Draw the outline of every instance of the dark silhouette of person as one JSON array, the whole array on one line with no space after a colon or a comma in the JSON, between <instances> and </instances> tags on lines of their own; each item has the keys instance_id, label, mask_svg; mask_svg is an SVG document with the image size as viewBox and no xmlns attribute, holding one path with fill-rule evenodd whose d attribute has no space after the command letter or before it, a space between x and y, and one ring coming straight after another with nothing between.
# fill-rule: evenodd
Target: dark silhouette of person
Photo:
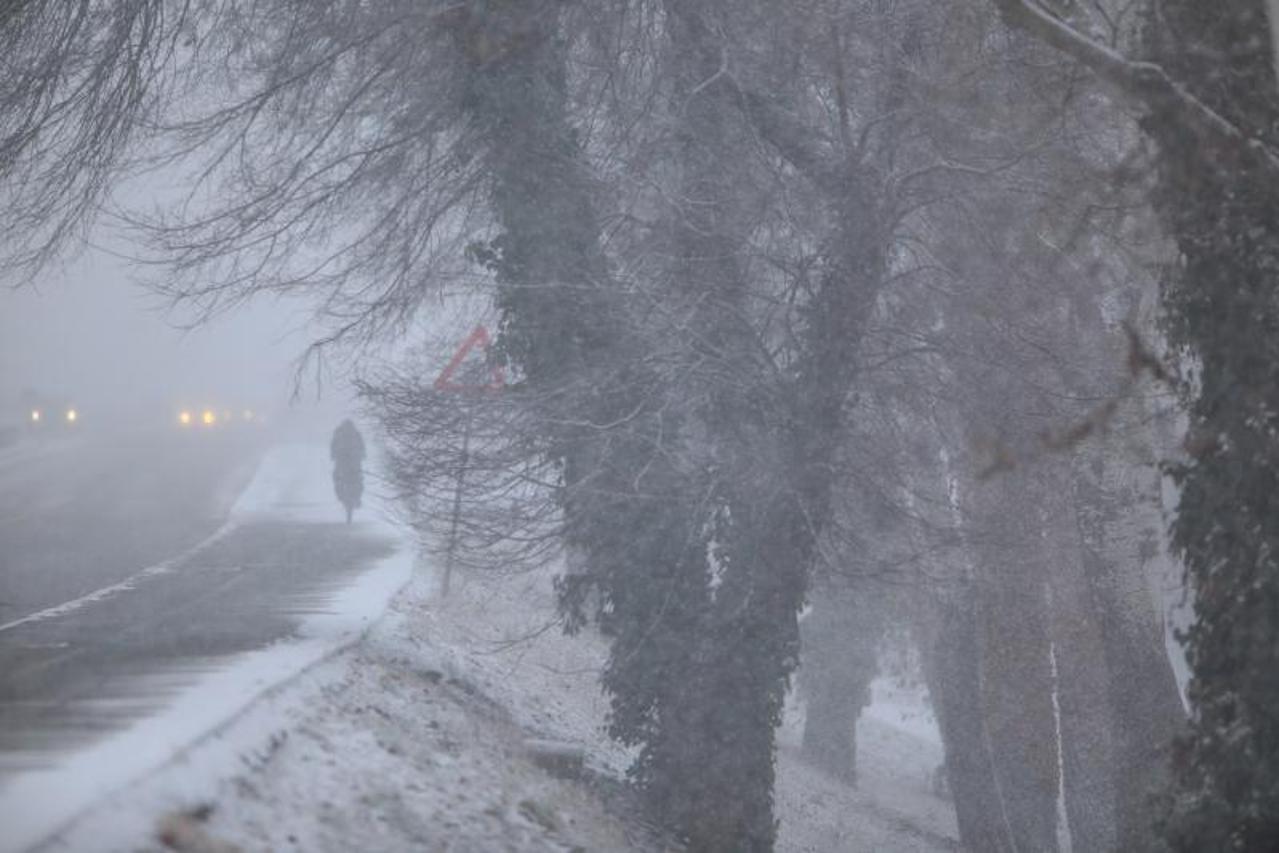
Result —
<instances>
[{"instance_id":1,"label":"dark silhouette of person","mask_svg":"<svg viewBox=\"0 0 1279 853\"><path fill-rule=\"evenodd\" d=\"M345 508L347 524L351 522L354 510L360 507L363 488L363 478L362 465L366 450L363 439L359 431L350 419L346 419L335 430L331 441L330 452L333 465L333 478L335 494Z\"/></svg>"}]
</instances>

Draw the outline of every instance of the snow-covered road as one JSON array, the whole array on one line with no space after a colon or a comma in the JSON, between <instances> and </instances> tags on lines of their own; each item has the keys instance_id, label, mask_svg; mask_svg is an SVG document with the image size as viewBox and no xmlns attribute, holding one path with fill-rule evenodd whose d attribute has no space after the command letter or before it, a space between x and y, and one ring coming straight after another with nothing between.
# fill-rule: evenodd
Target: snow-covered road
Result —
<instances>
[{"instance_id":1,"label":"snow-covered road","mask_svg":"<svg viewBox=\"0 0 1279 853\"><path fill-rule=\"evenodd\" d=\"M409 558L398 529L375 509L350 528L342 523L329 484L327 449L321 445L282 445L266 449L249 482L211 533L148 565L129 567L119 560L100 586L62 584L78 593L31 608L4 623L0 637L0 851L23 850L54 833L107 794L169 762L198 739L221 726L266 691L360 638L409 576ZM147 468L139 477L189 480L191 465L170 472ZM146 506L134 506L134 516L122 520L144 532L153 526ZM104 538L120 538L129 527L103 526ZM79 542L77 553L92 558L94 542ZM73 574L80 564L64 560L60 570ZM71 529L66 538L88 535Z\"/></svg>"}]
</instances>

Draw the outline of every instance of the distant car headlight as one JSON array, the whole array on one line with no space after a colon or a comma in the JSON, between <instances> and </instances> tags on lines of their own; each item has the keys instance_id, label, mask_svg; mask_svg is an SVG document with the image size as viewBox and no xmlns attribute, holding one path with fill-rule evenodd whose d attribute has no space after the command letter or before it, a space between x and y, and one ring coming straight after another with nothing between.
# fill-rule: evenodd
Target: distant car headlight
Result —
<instances>
[{"instance_id":1,"label":"distant car headlight","mask_svg":"<svg viewBox=\"0 0 1279 853\"><path fill-rule=\"evenodd\" d=\"M202 414L201 419L203 424L207 426L213 426L216 422L216 414L211 410L205 410Z\"/></svg>"},{"instance_id":2,"label":"distant car headlight","mask_svg":"<svg viewBox=\"0 0 1279 853\"><path fill-rule=\"evenodd\" d=\"M42 414L40 410L36 409L31 411L30 415L30 419L32 423L39 423L41 420Z\"/></svg>"},{"instance_id":3,"label":"distant car headlight","mask_svg":"<svg viewBox=\"0 0 1279 853\"><path fill-rule=\"evenodd\" d=\"M75 423L78 419L78 413L75 408L71 408L66 411L66 415L65 415L67 423Z\"/></svg>"},{"instance_id":4,"label":"distant car headlight","mask_svg":"<svg viewBox=\"0 0 1279 853\"><path fill-rule=\"evenodd\" d=\"M178 418L179 423L183 426L189 426L193 420L191 412L184 410L179 413Z\"/></svg>"}]
</instances>

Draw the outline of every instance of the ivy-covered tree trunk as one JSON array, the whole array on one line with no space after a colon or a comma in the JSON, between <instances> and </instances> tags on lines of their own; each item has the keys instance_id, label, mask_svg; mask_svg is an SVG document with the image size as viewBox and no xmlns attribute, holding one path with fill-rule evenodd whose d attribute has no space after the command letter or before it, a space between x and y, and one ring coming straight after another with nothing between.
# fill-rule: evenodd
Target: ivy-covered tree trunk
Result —
<instances>
[{"instance_id":1,"label":"ivy-covered tree trunk","mask_svg":"<svg viewBox=\"0 0 1279 853\"><path fill-rule=\"evenodd\" d=\"M1271 160L1220 136L1201 138L1170 105L1156 108L1142 125L1159 146L1158 210L1182 258L1166 285L1165 306L1171 337L1195 362L1196 389L1190 407L1189 460L1174 471L1182 492L1172 533L1193 590L1195 621L1184 637L1191 668L1191 730L1174 760L1174 802L1165 835L1178 850L1279 850L1279 560L1279 256L1279 193ZM1163 0L1148 26L1151 57L1182 87L1249 137L1273 147L1279 144L1279 99L1264 0L1234 0L1213 4L1184 0Z\"/></svg>"},{"instance_id":2,"label":"ivy-covered tree trunk","mask_svg":"<svg viewBox=\"0 0 1279 853\"><path fill-rule=\"evenodd\" d=\"M774 843L773 795L775 734L789 680L799 660L798 611L803 604L819 541L829 517L846 400L855 375L857 350L884 277L885 240L881 212L855 156L842 168L812 161L789 144L797 137L774 122L791 120L744 94L724 71L727 47L715 23L718 4L665 3L672 76L673 164L680 198L670 228L675 286L699 296L692 318L698 382L706 383L701 417L709 438L716 507L713 541L719 581L697 645L697 687L686 712L678 714L693 741L673 740L663 762L668 801L694 850L767 851ZM830 233L821 250L822 272L797 326L796 357L785 372L767 358L751 316L749 269L741 260L749 225L747 151L741 144L751 133L749 122L755 122L783 156L809 175L828 206Z\"/></svg>"},{"instance_id":3,"label":"ivy-covered tree trunk","mask_svg":"<svg viewBox=\"0 0 1279 853\"><path fill-rule=\"evenodd\" d=\"M696 296L691 323L695 345L691 355L702 367L694 372L689 396L702 397L699 418L706 429L710 468L715 472L712 496L715 558L720 579L689 648L690 677L665 711L662 729L647 753L644 782L665 822L677 828L691 849L708 853L772 850L776 831L773 815L773 741L789 673L798 655L797 611L804 593L803 570L774 538L793 527L785 517L759 514L758 484L741 478L751 463L775 474L777 457L767 452L762 420L768 413L744 395L762 373L752 350L752 330L745 318L746 280L737 258L744 238L737 201L744 175L739 159L731 156L741 117L721 74L724 47L714 35L701 4L669 2L664 4L671 103L671 165L680 202L672 208L669 224L672 287Z\"/></svg>"},{"instance_id":4,"label":"ivy-covered tree trunk","mask_svg":"<svg viewBox=\"0 0 1279 853\"><path fill-rule=\"evenodd\" d=\"M580 626L591 590L598 590L604 607L600 618L613 643L602 681L611 701L610 735L641 751L632 773L676 832L697 812L681 815L660 802L683 803L684 761L692 746L705 751L694 715L715 696L701 683L697 641L709 600L702 487L681 477L672 466L670 449L679 439L678 411L660 377L644 367L645 331L633 323L601 251L592 181L568 115L565 46L558 29L564 4L548 0L497 0L464 4L455 13L456 46L471 69L462 99L489 170L490 196L500 233L484 253L498 278L502 323L497 346L523 376L507 393L520 395L562 470L559 498L563 508L566 544L583 565L562 580L561 601L570 629ZM727 774L708 776L726 803L749 777ZM625 429L605 428L623 420Z\"/></svg>"}]
</instances>

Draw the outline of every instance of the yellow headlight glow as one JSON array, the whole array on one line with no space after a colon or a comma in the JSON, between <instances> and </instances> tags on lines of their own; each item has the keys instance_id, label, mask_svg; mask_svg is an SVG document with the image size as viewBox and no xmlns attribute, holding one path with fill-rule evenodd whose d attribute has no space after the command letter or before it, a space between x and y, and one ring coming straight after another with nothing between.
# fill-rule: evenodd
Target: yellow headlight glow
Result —
<instances>
[{"instance_id":1,"label":"yellow headlight glow","mask_svg":"<svg viewBox=\"0 0 1279 853\"><path fill-rule=\"evenodd\" d=\"M202 414L201 419L203 424L207 426L212 426L216 421L216 414L211 410L205 410Z\"/></svg>"},{"instance_id":2,"label":"yellow headlight glow","mask_svg":"<svg viewBox=\"0 0 1279 853\"><path fill-rule=\"evenodd\" d=\"M179 413L178 418L181 425L188 426L192 423L192 416L190 412L184 410Z\"/></svg>"},{"instance_id":3,"label":"yellow headlight glow","mask_svg":"<svg viewBox=\"0 0 1279 853\"><path fill-rule=\"evenodd\" d=\"M40 410L32 410L30 414L30 418L33 423L38 423L41 419L41 414Z\"/></svg>"},{"instance_id":4,"label":"yellow headlight glow","mask_svg":"<svg viewBox=\"0 0 1279 853\"><path fill-rule=\"evenodd\" d=\"M78 418L78 414L77 409L71 408L66 411L66 419L68 423L75 423Z\"/></svg>"}]
</instances>

